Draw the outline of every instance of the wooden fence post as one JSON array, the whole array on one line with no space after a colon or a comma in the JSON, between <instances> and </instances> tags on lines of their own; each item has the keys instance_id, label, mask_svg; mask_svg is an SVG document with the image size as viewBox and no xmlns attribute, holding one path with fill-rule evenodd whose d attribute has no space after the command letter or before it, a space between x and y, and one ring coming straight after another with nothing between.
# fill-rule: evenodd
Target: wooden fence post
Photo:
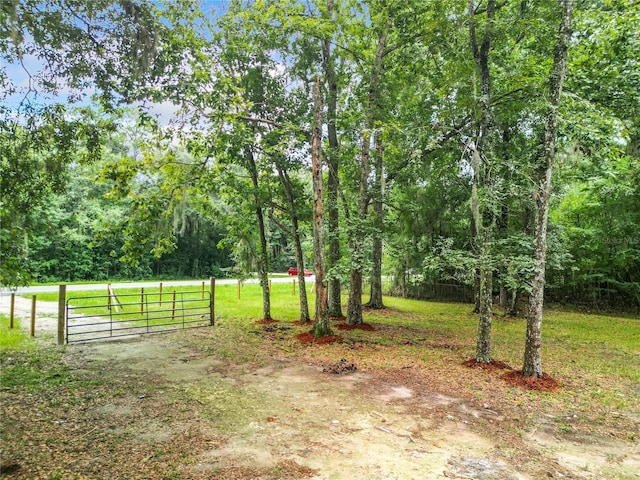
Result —
<instances>
[{"instance_id":1,"label":"wooden fence post","mask_svg":"<svg viewBox=\"0 0 640 480\"><path fill-rule=\"evenodd\" d=\"M119 307L122 307L122 305L112 288L110 282L108 285L108 294L109 298L113 297L113 308L117 311L115 312L119 312ZM108 304L111 305L111 303Z\"/></svg>"},{"instance_id":2,"label":"wooden fence post","mask_svg":"<svg viewBox=\"0 0 640 480\"><path fill-rule=\"evenodd\" d=\"M241 294L240 290L241 288L241 284L240 280L238 280L237 291L237 296L238 300L240 300Z\"/></svg>"},{"instance_id":3,"label":"wooden fence post","mask_svg":"<svg viewBox=\"0 0 640 480\"><path fill-rule=\"evenodd\" d=\"M160 282L159 287L159 306L162 306L162 294L163 284L164 283Z\"/></svg>"},{"instance_id":4,"label":"wooden fence post","mask_svg":"<svg viewBox=\"0 0 640 480\"><path fill-rule=\"evenodd\" d=\"M10 303L10 307L9 328L13 330L14 324L15 302L15 293L11 293Z\"/></svg>"},{"instance_id":5,"label":"wooden fence post","mask_svg":"<svg viewBox=\"0 0 640 480\"><path fill-rule=\"evenodd\" d=\"M58 328L57 337L58 345L64 345L65 341L65 331L66 309L66 284L60 284L59 287L58 317Z\"/></svg>"},{"instance_id":6,"label":"wooden fence post","mask_svg":"<svg viewBox=\"0 0 640 480\"><path fill-rule=\"evenodd\" d=\"M211 294L210 303L210 325L213 326L215 322L215 277L210 277L210 296Z\"/></svg>"},{"instance_id":7,"label":"wooden fence post","mask_svg":"<svg viewBox=\"0 0 640 480\"><path fill-rule=\"evenodd\" d=\"M140 313L143 314L144 314L144 287L141 287L140 307Z\"/></svg>"},{"instance_id":8,"label":"wooden fence post","mask_svg":"<svg viewBox=\"0 0 640 480\"><path fill-rule=\"evenodd\" d=\"M201 293L201 299L204 299L205 286L205 282L203 281L202 280Z\"/></svg>"},{"instance_id":9,"label":"wooden fence post","mask_svg":"<svg viewBox=\"0 0 640 480\"><path fill-rule=\"evenodd\" d=\"M33 337L35 336L35 331L36 309L36 295L32 295L31 315L30 332L30 336Z\"/></svg>"},{"instance_id":10,"label":"wooden fence post","mask_svg":"<svg viewBox=\"0 0 640 480\"><path fill-rule=\"evenodd\" d=\"M172 303L171 316L172 322L175 318L175 314L176 300L176 292L174 289L172 296Z\"/></svg>"},{"instance_id":11,"label":"wooden fence post","mask_svg":"<svg viewBox=\"0 0 640 480\"><path fill-rule=\"evenodd\" d=\"M296 280L294 277L293 282L293 294L295 297L296 289Z\"/></svg>"}]
</instances>

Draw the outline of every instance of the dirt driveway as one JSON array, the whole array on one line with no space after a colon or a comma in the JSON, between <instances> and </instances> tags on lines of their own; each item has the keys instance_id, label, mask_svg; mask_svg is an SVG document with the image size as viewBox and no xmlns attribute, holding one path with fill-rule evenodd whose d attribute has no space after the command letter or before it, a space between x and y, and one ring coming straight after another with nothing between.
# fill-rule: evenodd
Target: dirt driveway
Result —
<instances>
[{"instance_id":1,"label":"dirt driveway","mask_svg":"<svg viewBox=\"0 0 640 480\"><path fill-rule=\"evenodd\" d=\"M425 373L409 367L381 371L326 357L317 345L297 351L264 340L259 330L248 336L228 336L233 325L222 322L214 328L120 341L66 346L63 359L73 372L75 381L31 396L3 389L1 398L6 442L2 449L3 478L288 479L510 479L564 478L640 479L640 450L637 444L602 435L558 435L557 420L553 415L533 411L534 422L524 422L498 403L481 402L428 388ZM261 347L255 355L239 359L224 349L254 349L256 341Z\"/></svg>"}]
</instances>

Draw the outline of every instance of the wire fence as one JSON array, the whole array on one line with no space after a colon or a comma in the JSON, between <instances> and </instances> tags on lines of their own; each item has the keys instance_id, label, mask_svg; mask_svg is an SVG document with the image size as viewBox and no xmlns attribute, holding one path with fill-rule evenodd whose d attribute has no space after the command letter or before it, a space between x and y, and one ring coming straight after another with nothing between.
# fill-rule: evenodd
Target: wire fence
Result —
<instances>
[{"instance_id":1,"label":"wire fence","mask_svg":"<svg viewBox=\"0 0 640 480\"><path fill-rule=\"evenodd\" d=\"M398 281L392 278L385 278L382 283L383 291L385 295L416 299L469 303L474 303L474 293L473 288L462 284L430 282L428 283L408 282Z\"/></svg>"}]
</instances>

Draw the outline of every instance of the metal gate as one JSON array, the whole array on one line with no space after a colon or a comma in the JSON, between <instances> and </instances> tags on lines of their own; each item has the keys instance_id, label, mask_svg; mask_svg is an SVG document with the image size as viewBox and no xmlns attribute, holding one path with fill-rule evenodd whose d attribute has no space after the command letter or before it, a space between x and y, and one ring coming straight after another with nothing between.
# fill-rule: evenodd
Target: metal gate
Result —
<instances>
[{"instance_id":1,"label":"metal gate","mask_svg":"<svg viewBox=\"0 0 640 480\"><path fill-rule=\"evenodd\" d=\"M71 297L66 300L65 343L84 342L103 339L173 331L214 325L213 308L213 300L211 292L200 291L147 293L141 293L99 295L101 296Z\"/></svg>"}]
</instances>

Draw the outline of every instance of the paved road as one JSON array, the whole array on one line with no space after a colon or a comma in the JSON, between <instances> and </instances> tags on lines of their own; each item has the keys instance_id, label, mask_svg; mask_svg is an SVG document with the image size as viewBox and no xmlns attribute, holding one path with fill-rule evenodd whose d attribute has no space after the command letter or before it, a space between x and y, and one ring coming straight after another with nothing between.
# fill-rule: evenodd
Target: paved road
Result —
<instances>
[{"instance_id":1,"label":"paved road","mask_svg":"<svg viewBox=\"0 0 640 480\"><path fill-rule=\"evenodd\" d=\"M26 295L49 292L56 292L60 289L58 285L20 287L14 291L18 295ZM157 287L161 281L151 281L147 282L124 282L120 283L112 282L111 285L113 289L134 288L140 288ZM106 290L108 284L77 284L67 285L67 292L94 290ZM200 286L203 280L184 280L180 281L162 281L163 287L184 286ZM286 283L291 282L293 277L275 277L270 280L274 283ZM216 285L227 284L236 284L238 279L216 279ZM13 292L5 287L0 287L0 296L9 295ZM255 278L248 278L243 283L259 283L259 279ZM312 284L314 277L307 277L306 281ZM209 280L205 279L206 285L208 285Z\"/></svg>"}]
</instances>

